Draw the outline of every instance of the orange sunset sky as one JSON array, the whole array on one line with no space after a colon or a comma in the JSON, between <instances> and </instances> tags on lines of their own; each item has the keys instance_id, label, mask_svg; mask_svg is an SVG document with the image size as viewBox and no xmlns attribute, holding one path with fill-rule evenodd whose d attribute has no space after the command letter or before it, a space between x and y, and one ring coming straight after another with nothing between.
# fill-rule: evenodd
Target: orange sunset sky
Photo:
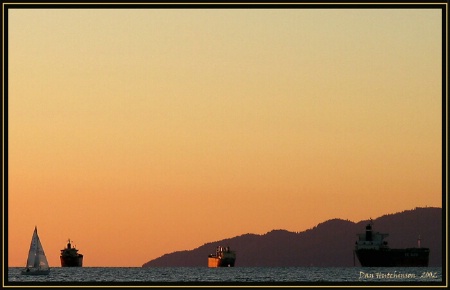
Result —
<instances>
[{"instance_id":1,"label":"orange sunset sky","mask_svg":"<svg viewBox=\"0 0 450 290\"><path fill-rule=\"evenodd\" d=\"M25 265L32 234L36 225L51 267L60 267L59 255L70 237L83 255L85 267L139 267L146 262L171 252L194 249L204 244L249 233L263 234L274 229L303 231L329 219L340 218L356 222L419 207L442 207L442 15L440 9L151 9L9 9L8 14L8 99L7 238L8 267L20 267Z\"/></svg>"}]
</instances>

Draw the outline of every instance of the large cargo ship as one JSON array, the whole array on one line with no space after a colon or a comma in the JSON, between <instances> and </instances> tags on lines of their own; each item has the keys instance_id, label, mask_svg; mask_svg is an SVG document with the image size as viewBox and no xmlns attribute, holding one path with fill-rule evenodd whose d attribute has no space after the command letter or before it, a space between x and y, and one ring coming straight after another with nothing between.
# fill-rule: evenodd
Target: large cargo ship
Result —
<instances>
[{"instance_id":1,"label":"large cargo ship","mask_svg":"<svg viewBox=\"0 0 450 290\"><path fill-rule=\"evenodd\" d=\"M231 251L229 247L217 246L215 254L210 254L208 257L208 267L234 267L236 258L236 254L235 251Z\"/></svg>"},{"instance_id":2,"label":"large cargo ship","mask_svg":"<svg viewBox=\"0 0 450 290\"><path fill-rule=\"evenodd\" d=\"M83 258L82 254L78 253L78 249L74 247L72 247L70 239L68 241L67 247L62 250L61 251L60 259L61 263L61 267L82 267Z\"/></svg>"},{"instance_id":3,"label":"large cargo ship","mask_svg":"<svg viewBox=\"0 0 450 290\"><path fill-rule=\"evenodd\" d=\"M355 244L355 249L354 251L362 267L428 267L430 248L422 248L420 245L420 236L418 242L418 247L398 249L392 249L388 246L388 242L383 240L389 235L385 233L373 232L372 229L372 223L369 223L366 227L366 232L358 235L358 239Z\"/></svg>"}]
</instances>

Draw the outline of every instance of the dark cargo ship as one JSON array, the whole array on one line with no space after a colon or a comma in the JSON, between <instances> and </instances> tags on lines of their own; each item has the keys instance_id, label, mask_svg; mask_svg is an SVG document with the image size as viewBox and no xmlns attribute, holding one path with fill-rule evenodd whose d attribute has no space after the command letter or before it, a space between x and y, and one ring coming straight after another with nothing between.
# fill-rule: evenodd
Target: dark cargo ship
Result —
<instances>
[{"instance_id":1,"label":"dark cargo ship","mask_svg":"<svg viewBox=\"0 0 450 290\"><path fill-rule=\"evenodd\" d=\"M229 247L225 247L219 246L216 249L216 253L214 254L210 254L208 257L208 267L234 267L236 258L236 254L235 251L231 251Z\"/></svg>"},{"instance_id":2,"label":"dark cargo ship","mask_svg":"<svg viewBox=\"0 0 450 290\"><path fill-rule=\"evenodd\" d=\"M429 248L424 248L420 247L420 237L418 241L418 247L414 248L392 249L389 247L387 241L384 241L388 234L376 232L372 232L372 223L369 223L366 227L366 232L358 235L359 239L356 241L354 253L355 253L362 267L428 267L429 255L430 251Z\"/></svg>"},{"instance_id":3,"label":"dark cargo ship","mask_svg":"<svg viewBox=\"0 0 450 290\"><path fill-rule=\"evenodd\" d=\"M61 267L82 267L83 258L82 254L78 253L78 249L75 249L77 248L71 246L71 243L69 238L68 242L67 247L62 250L61 251L60 259L61 263Z\"/></svg>"}]
</instances>

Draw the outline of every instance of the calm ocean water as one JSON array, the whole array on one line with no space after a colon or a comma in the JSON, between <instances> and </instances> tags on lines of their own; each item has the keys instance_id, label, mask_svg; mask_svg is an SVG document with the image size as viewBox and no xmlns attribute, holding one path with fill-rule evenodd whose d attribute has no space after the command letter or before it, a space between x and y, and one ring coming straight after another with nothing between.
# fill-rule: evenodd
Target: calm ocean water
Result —
<instances>
[{"instance_id":1,"label":"calm ocean water","mask_svg":"<svg viewBox=\"0 0 450 290\"><path fill-rule=\"evenodd\" d=\"M64 284L68 285L81 283L94 286L104 284L109 285L118 283L122 285L163 285L170 284L183 285L222 284L227 285L258 284L301 285L315 283L332 285L336 284L369 283L386 284L407 283L422 285L429 285L435 283L442 285L443 278L441 267L411 268L372 268L350 267L243 267L218 268L198 267L160 267L152 268L130 267L98 267L64 268L59 267L51 268L51 273L47 276L28 276L20 274L21 268L9 267L7 275L8 279L5 285L23 285L27 283L35 284L42 283L51 285L55 283L59 285Z\"/></svg>"}]
</instances>

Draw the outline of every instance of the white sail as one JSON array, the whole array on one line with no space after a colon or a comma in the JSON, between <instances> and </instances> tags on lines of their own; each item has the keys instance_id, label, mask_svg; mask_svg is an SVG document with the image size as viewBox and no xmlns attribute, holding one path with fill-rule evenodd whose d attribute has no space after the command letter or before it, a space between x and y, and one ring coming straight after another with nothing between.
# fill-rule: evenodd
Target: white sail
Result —
<instances>
[{"instance_id":1,"label":"white sail","mask_svg":"<svg viewBox=\"0 0 450 290\"><path fill-rule=\"evenodd\" d=\"M26 274L27 273L31 272L28 269L33 269L41 271L41 270L48 271L49 267L47 259L43 248L38 235L37 232L37 227L35 227L32 238L28 255L26 267L27 269Z\"/></svg>"},{"instance_id":2,"label":"white sail","mask_svg":"<svg viewBox=\"0 0 450 290\"><path fill-rule=\"evenodd\" d=\"M37 228L35 227L33 234L29 251L28 255L27 262L26 266L29 268L34 267L36 258L37 246L38 237L37 232Z\"/></svg>"},{"instance_id":3,"label":"white sail","mask_svg":"<svg viewBox=\"0 0 450 290\"><path fill-rule=\"evenodd\" d=\"M36 253L36 257L34 265L36 267L44 268L48 268L48 262L44 252L44 250L41 243L36 230L37 244Z\"/></svg>"}]
</instances>

